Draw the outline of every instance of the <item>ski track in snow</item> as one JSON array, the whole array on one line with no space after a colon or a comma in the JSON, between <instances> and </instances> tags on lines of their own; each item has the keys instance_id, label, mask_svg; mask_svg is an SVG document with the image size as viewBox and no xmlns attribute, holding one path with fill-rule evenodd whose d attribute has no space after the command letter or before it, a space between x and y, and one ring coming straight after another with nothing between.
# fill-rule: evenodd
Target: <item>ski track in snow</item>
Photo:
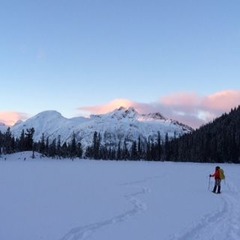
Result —
<instances>
[{"instance_id":1,"label":"ski track in snow","mask_svg":"<svg viewBox=\"0 0 240 240\"><path fill-rule=\"evenodd\" d=\"M109 219L90 224L88 225L76 227L71 229L66 235L59 239L62 240L82 240L86 239L96 232L98 230L101 228L122 222L126 221L130 218L146 210L147 208L146 204L137 198L138 196L146 194L150 192L150 189L146 187L137 185L140 183L143 183L153 178L151 177L152 178L147 178L143 180L121 184L121 186L131 187L137 188L138 190L132 193L124 195L125 199L129 202L130 202L133 207L130 209L120 214Z\"/></svg>"},{"instance_id":2,"label":"ski track in snow","mask_svg":"<svg viewBox=\"0 0 240 240\"><path fill-rule=\"evenodd\" d=\"M229 183L226 186L228 189L220 195L216 194L216 197L221 197L223 203L222 207L214 213L208 214L204 216L197 222L190 226L187 230L182 233L176 234L169 240L201 240L205 239L210 240L240 240L240 204L239 200L240 198L240 194L237 188L233 184Z\"/></svg>"}]
</instances>

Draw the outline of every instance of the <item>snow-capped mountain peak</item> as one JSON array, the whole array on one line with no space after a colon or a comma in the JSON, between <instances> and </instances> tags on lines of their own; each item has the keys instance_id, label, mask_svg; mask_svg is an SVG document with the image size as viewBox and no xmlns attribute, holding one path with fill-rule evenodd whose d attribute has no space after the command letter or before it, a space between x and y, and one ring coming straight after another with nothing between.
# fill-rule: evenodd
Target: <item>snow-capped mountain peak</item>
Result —
<instances>
[{"instance_id":1,"label":"snow-capped mountain peak","mask_svg":"<svg viewBox=\"0 0 240 240\"><path fill-rule=\"evenodd\" d=\"M136 141L140 138L146 143L150 137L154 141L158 136L159 132L163 138L167 133L169 137L179 136L192 130L190 127L169 119L164 118L160 113L139 114L133 107L128 108L120 107L112 112L100 115L92 115L90 118L78 117L68 119L64 117L57 111L45 111L38 114L27 120L12 127L11 130L16 138L20 135L23 129L33 128L35 129L34 138L35 141L39 141L44 133L45 138L49 138L50 141L56 139L60 136L62 142L67 142L71 140L73 133L75 134L77 141L80 141L84 149L92 143L94 132L100 133L102 137L102 144L114 147L118 146L118 144L124 142L131 146L132 142Z\"/></svg>"},{"instance_id":2,"label":"snow-capped mountain peak","mask_svg":"<svg viewBox=\"0 0 240 240\"><path fill-rule=\"evenodd\" d=\"M110 113L110 115L113 119L115 117L119 119L126 118L135 118L138 113L133 107L127 108L121 107L117 109Z\"/></svg>"},{"instance_id":3,"label":"snow-capped mountain peak","mask_svg":"<svg viewBox=\"0 0 240 240\"><path fill-rule=\"evenodd\" d=\"M61 115L62 114L54 110L46 110L48 111L44 111L40 113L39 113L33 117L33 119L36 118L34 119L43 120L47 119L50 120L54 120L62 118L65 118Z\"/></svg>"}]
</instances>

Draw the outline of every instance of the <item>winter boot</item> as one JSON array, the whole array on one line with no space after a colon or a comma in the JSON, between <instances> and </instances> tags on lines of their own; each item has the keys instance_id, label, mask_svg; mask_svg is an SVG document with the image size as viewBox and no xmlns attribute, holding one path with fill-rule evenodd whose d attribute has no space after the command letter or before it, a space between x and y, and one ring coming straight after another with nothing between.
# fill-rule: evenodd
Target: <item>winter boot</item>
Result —
<instances>
[{"instance_id":1,"label":"winter boot","mask_svg":"<svg viewBox=\"0 0 240 240\"><path fill-rule=\"evenodd\" d=\"M217 193L220 194L221 192L221 186L218 186L218 190Z\"/></svg>"},{"instance_id":2,"label":"winter boot","mask_svg":"<svg viewBox=\"0 0 240 240\"><path fill-rule=\"evenodd\" d=\"M217 186L215 185L212 192L215 193L216 193L216 190Z\"/></svg>"}]
</instances>

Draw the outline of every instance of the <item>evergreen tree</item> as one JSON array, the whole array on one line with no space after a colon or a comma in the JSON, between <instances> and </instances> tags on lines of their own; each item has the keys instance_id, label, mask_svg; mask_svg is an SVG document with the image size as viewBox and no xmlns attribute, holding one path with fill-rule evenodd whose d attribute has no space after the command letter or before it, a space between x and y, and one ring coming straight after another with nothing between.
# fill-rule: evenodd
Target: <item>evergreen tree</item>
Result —
<instances>
[{"instance_id":1,"label":"evergreen tree","mask_svg":"<svg viewBox=\"0 0 240 240\"><path fill-rule=\"evenodd\" d=\"M137 149L137 145L136 141L133 141L131 149L131 159L134 160L135 160L139 159L139 157Z\"/></svg>"},{"instance_id":2,"label":"evergreen tree","mask_svg":"<svg viewBox=\"0 0 240 240\"><path fill-rule=\"evenodd\" d=\"M93 137L93 158L95 159L99 159L100 153L101 137L99 132L98 134L95 130Z\"/></svg>"},{"instance_id":3,"label":"evergreen tree","mask_svg":"<svg viewBox=\"0 0 240 240\"><path fill-rule=\"evenodd\" d=\"M49 144L49 137L47 137L46 141L44 154L47 156L49 156L49 152L50 151L49 147L50 149Z\"/></svg>"},{"instance_id":4,"label":"evergreen tree","mask_svg":"<svg viewBox=\"0 0 240 240\"><path fill-rule=\"evenodd\" d=\"M118 144L117 155L117 160L122 160L122 155L123 155L121 147L121 143L120 140Z\"/></svg>"},{"instance_id":5,"label":"evergreen tree","mask_svg":"<svg viewBox=\"0 0 240 240\"><path fill-rule=\"evenodd\" d=\"M25 151L27 149L26 144L25 133L24 128L21 133L18 145L20 145L18 147L19 151Z\"/></svg>"},{"instance_id":6,"label":"evergreen tree","mask_svg":"<svg viewBox=\"0 0 240 240\"><path fill-rule=\"evenodd\" d=\"M127 146L127 142L125 139L123 149L123 159L126 160L130 158L130 154Z\"/></svg>"},{"instance_id":7,"label":"evergreen tree","mask_svg":"<svg viewBox=\"0 0 240 240\"><path fill-rule=\"evenodd\" d=\"M0 156L2 154L3 140L3 135L1 131L0 132Z\"/></svg>"},{"instance_id":8,"label":"evergreen tree","mask_svg":"<svg viewBox=\"0 0 240 240\"><path fill-rule=\"evenodd\" d=\"M58 135L57 146L57 156L60 158L62 155L61 142L61 137L62 136Z\"/></svg>"},{"instance_id":9,"label":"evergreen tree","mask_svg":"<svg viewBox=\"0 0 240 240\"><path fill-rule=\"evenodd\" d=\"M240 163L240 132L239 128L240 124L240 105L238 108L232 109L229 114L224 114L220 117L214 120L214 121L203 126L189 134L186 134L177 139L174 139L170 141L166 141L164 145L165 150L167 154L166 155L168 160L179 160L201 162L229 162Z\"/></svg>"},{"instance_id":10,"label":"evergreen tree","mask_svg":"<svg viewBox=\"0 0 240 240\"><path fill-rule=\"evenodd\" d=\"M12 142L12 134L10 130L10 127L8 127L6 133L4 134L3 149L4 154L8 154L13 153Z\"/></svg>"},{"instance_id":11,"label":"evergreen tree","mask_svg":"<svg viewBox=\"0 0 240 240\"><path fill-rule=\"evenodd\" d=\"M55 157L56 156L57 150L56 139L53 139L52 143L49 145L49 149L48 154L50 157Z\"/></svg>"},{"instance_id":12,"label":"evergreen tree","mask_svg":"<svg viewBox=\"0 0 240 240\"><path fill-rule=\"evenodd\" d=\"M165 138L165 146L164 144L165 150L165 160L168 161L170 160L170 147L168 133L166 133Z\"/></svg>"},{"instance_id":13,"label":"evergreen tree","mask_svg":"<svg viewBox=\"0 0 240 240\"><path fill-rule=\"evenodd\" d=\"M67 144L65 141L61 147L61 149L60 156L64 158L69 157L70 157L70 156Z\"/></svg>"},{"instance_id":14,"label":"evergreen tree","mask_svg":"<svg viewBox=\"0 0 240 240\"><path fill-rule=\"evenodd\" d=\"M40 150L39 148L40 152L40 153L45 154L46 152L45 137L44 133L42 133L42 135L40 143Z\"/></svg>"},{"instance_id":15,"label":"evergreen tree","mask_svg":"<svg viewBox=\"0 0 240 240\"><path fill-rule=\"evenodd\" d=\"M70 145L70 157L73 158L77 156L77 151L76 136L74 132L72 135L72 139Z\"/></svg>"},{"instance_id":16,"label":"evergreen tree","mask_svg":"<svg viewBox=\"0 0 240 240\"><path fill-rule=\"evenodd\" d=\"M26 149L24 150L32 150L33 148L33 136L35 131L34 128L29 128L31 129L26 129L25 138L26 145Z\"/></svg>"},{"instance_id":17,"label":"evergreen tree","mask_svg":"<svg viewBox=\"0 0 240 240\"><path fill-rule=\"evenodd\" d=\"M138 158L141 159L144 157L143 154L144 151L143 150L142 144L140 136L138 138L137 150L138 154Z\"/></svg>"},{"instance_id":18,"label":"evergreen tree","mask_svg":"<svg viewBox=\"0 0 240 240\"><path fill-rule=\"evenodd\" d=\"M82 158L83 152L82 147L80 142L77 143L76 155L78 158Z\"/></svg>"}]
</instances>

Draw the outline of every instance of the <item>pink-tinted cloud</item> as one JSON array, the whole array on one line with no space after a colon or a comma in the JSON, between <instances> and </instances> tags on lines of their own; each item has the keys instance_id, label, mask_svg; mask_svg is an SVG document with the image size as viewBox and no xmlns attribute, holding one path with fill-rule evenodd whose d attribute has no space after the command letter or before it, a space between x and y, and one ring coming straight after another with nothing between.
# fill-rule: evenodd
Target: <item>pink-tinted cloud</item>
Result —
<instances>
[{"instance_id":1,"label":"pink-tinted cloud","mask_svg":"<svg viewBox=\"0 0 240 240\"><path fill-rule=\"evenodd\" d=\"M111 102L106 104L107 105L91 106L87 107L83 107L77 108L81 111L84 111L89 113L92 114L104 114L112 111L120 107L123 107L128 108L134 106L132 107L136 107L134 102L131 101L126 99L116 99L112 101Z\"/></svg>"},{"instance_id":2,"label":"pink-tinted cloud","mask_svg":"<svg viewBox=\"0 0 240 240\"><path fill-rule=\"evenodd\" d=\"M149 104L143 103L139 103L125 99L116 99L104 105L92 106L79 107L78 110L85 115L94 114L104 114L115 110L121 107L130 108L128 107L133 107L140 113L144 113L155 112L159 110L159 108L157 104L155 106L155 103Z\"/></svg>"},{"instance_id":3,"label":"pink-tinted cloud","mask_svg":"<svg viewBox=\"0 0 240 240\"><path fill-rule=\"evenodd\" d=\"M178 120L195 128L197 128L202 125L207 123L218 117L222 114L229 111L240 104L240 91L234 90L228 90L226 91L218 92L208 96L200 96L196 94L190 93L183 93L165 97L159 100L159 104L163 106L163 114L165 114L171 118ZM167 105L168 109L165 108Z\"/></svg>"},{"instance_id":4,"label":"pink-tinted cloud","mask_svg":"<svg viewBox=\"0 0 240 240\"><path fill-rule=\"evenodd\" d=\"M240 104L240 91L228 90L226 91L224 91L213 94L205 98L202 103L203 107L206 107L206 109L213 109L220 112L227 111L232 108Z\"/></svg>"},{"instance_id":5,"label":"pink-tinted cloud","mask_svg":"<svg viewBox=\"0 0 240 240\"><path fill-rule=\"evenodd\" d=\"M0 122L6 124L8 126L12 126L17 122L20 120L25 120L27 119L27 115L23 113L15 112L0 112Z\"/></svg>"},{"instance_id":6,"label":"pink-tinted cloud","mask_svg":"<svg viewBox=\"0 0 240 240\"><path fill-rule=\"evenodd\" d=\"M215 118L219 117L222 114L231 110L231 108L237 107L240 103L240 91L234 90L228 90L226 91L218 92L208 96L200 96L194 93L179 93L172 95L163 97L157 101L152 103L139 103L124 99L117 99L105 105L100 106L84 107L79 108L80 111L86 111L92 114L103 114L114 110L122 106L125 107L133 107L140 113L159 112L167 118L173 119L188 125L194 128L197 128L202 125L207 123Z\"/></svg>"},{"instance_id":7,"label":"pink-tinted cloud","mask_svg":"<svg viewBox=\"0 0 240 240\"><path fill-rule=\"evenodd\" d=\"M231 110L231 108L237 107L240 103L240 91L234 90L228 90L226 91L218 92L208 96L199 96L195 94L190 93L183 93L165 97L159 101L159 105L163 105L163 111L169 116L174 119L181 120L185 123L195 128L199 127L200 125L205 124L214 119L218 117L222 114ZM164 109L167 105L168 109Z\"/></svg>"},{"instance_id":8,"label":"pink-tinted cloud","mask_svg":"<svg viewBox=\"0 0 240 240\"><path fill-rule=\"evenodd\" d=\"M198 96L194 93L178 93L173 95L162 97L160 100L161 104L165 105L166 106L176 106L174 107L183 106L188 106L190 107L195 106L199 104L199 96Z\"/></svg>"}]
</instances>

